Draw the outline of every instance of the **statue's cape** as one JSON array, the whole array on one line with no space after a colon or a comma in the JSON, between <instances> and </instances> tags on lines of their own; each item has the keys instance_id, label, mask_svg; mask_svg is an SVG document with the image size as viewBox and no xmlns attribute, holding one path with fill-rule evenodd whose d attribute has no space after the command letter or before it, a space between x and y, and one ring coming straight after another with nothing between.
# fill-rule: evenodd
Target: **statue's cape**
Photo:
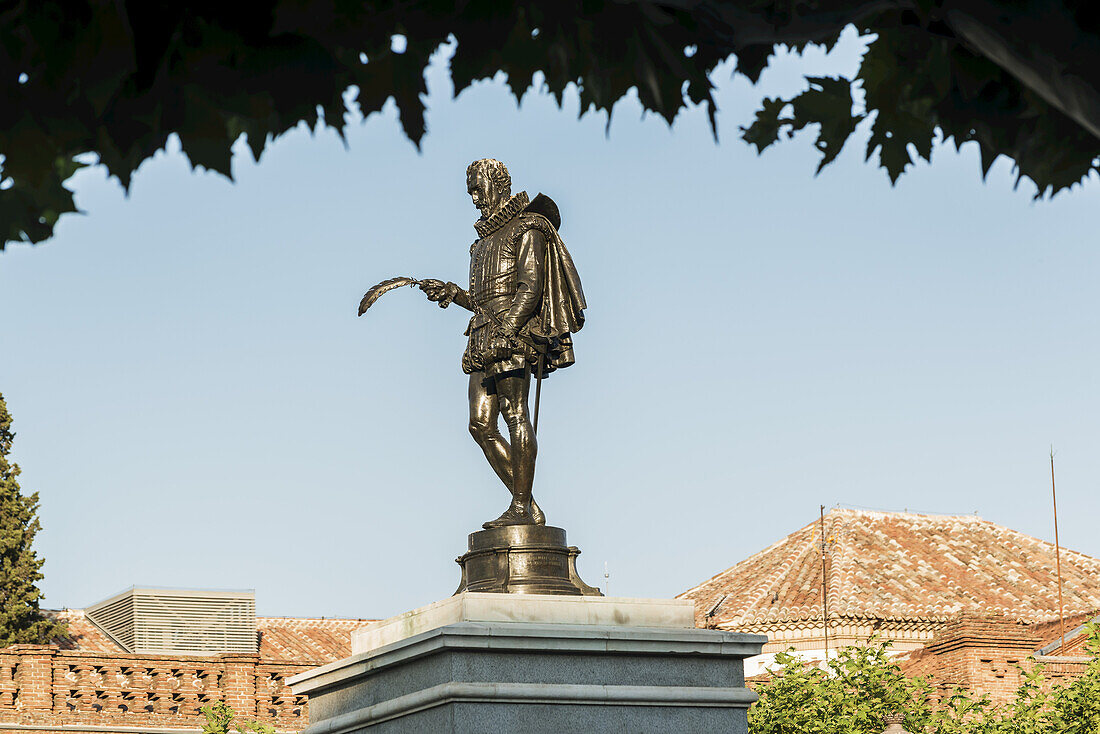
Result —
<instances>
[{"instance_id":1,"label":"statue's cape","mask_svg":"<svg viewBox=\"0 0 1100 734\"><path fill-rule=\"evenodd\" d=\"M547 243L543 266L543 282L541 306L532 320L530 332L533 336L547 340L560 339L583 328L586 303L578 273L570 255L557 229L560 224L560 215L554 202L543 194L539 194L524 211L526 221L544 235Z\"/></svg>"}]
</instances>

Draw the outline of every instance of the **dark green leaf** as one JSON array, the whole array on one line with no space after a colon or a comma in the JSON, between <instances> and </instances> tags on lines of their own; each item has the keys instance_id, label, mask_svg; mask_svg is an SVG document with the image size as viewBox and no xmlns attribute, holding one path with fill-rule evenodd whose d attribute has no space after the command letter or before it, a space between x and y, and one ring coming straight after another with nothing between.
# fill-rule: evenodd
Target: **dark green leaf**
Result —
<instances>
[{"instance_id":1,"label":"dark green leaf","mask_svg":"<svg viewBox=\"0 0 1100 734\"><path fill-rule=\"evenodd\" d=\"M754 121L747 127L742 127L742 139L757 148L757 152L761 153L769 146L777 141L783 124L780 120L780 115L790 102L777 98L768 98L763 101L761 109L757 111Z\"/></svg>"}]
</instances>

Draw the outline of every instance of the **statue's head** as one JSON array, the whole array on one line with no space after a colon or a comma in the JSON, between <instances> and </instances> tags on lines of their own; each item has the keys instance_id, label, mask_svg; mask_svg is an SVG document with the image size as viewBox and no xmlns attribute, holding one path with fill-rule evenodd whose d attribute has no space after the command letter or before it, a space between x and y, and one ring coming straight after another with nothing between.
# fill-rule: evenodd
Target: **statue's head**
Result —
<instances>
[{"instance_id":1,"label":"statue's head","mask_svg":"<svg viewBox=\"0 0 1100 734\"><path fill-rule=\"evenodd\" d=\"M487 217L494 213L511 195L511 177L505 164L498 160L492 159L481 159L469 164L467 171L467 188L474 205L481 211L483 216Z\"/></svg>"}]
</instances>

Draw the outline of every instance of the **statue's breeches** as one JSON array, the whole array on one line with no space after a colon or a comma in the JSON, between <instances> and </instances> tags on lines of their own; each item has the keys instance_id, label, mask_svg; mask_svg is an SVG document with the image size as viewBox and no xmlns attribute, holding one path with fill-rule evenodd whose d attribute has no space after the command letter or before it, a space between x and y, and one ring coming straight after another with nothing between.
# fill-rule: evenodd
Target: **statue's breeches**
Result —
<instances>
[{"instance_id":1,"label":"statue's breeches","mask_svg":"<svg viewBox=\"0 0 1100 734\"><path fill-rule=\"evenodd\" d=\"M467 346L462 358L462 365L464 373L485 372L488 377L495 377L503 373L524 370L528 364L524 347L520 345L510 347L508 355L502 358L499 350L502 345L494 342L492 335L494 330L491 323L473 324L480 319L475 319L469 328Z\"/></svg>"}]
</instances>

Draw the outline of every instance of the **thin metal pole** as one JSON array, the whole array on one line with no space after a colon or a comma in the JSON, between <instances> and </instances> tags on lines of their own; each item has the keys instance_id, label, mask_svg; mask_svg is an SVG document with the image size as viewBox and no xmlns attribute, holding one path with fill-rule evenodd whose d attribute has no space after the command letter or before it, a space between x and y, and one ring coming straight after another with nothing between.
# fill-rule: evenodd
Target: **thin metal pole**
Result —
<instances>
[{"instance_id":1,"label":"thin metal pole","mask_svg":"<svg viewBox=\"0 0 1100 734\"><path fill-rule=\"evenodd\" d=\"M1058 586L1059 615L1061 639L1061 651L1064 656L1065 652L1064 608L1061 570L1060 565L1060 546L1058 534L1056 494L1055 485L1054 456L1053 446L1051 446L1050 458L1052 487L1052 495L1054 519L1054 529L1056 549L1056 562Z\"/></svg>"},{"instance_id":2,"label":"thin metal pole","mask_svg":"<svg viewBox=\"0 0 1100 734\"><path fill-rule=\"evenodd\" d=\"M533 426L534 432L537 436L539 418L542 378L543 378L544 356L541 352L538 357L537 368L538 372L536 380L536 393L535 398L534 421Z\"/></svg>"},{"instance_id":3,"label":"thin metal pole","mask_svg":"<svg viewBox=\"0 0 1100 734\"><path fill-rule=\"evenodd\" d=\"M821 535L822 591L823 625L824 633L825 655L825 659L826 665L828 660L829 643L828 636L828 604L827 587L826 564L826 546L824 524L824 505L820 505L820 522L819 526Z\"/></svg>"}]
</instances>

